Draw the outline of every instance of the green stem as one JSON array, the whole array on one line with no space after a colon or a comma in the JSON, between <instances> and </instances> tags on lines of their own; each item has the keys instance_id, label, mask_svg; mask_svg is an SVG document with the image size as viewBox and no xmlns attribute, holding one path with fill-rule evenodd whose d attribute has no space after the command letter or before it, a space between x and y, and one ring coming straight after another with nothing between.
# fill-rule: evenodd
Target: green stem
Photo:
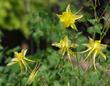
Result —
<instances>
[{"instance_id":1,"label":"green stem","mask_svg":"<svg viewBox=\"0 0 110 86\"><path fill-rule=\"evenodd\" d=\"M63 56L59 59L59 61L57 65L56 65L55 69L57 69L63 59L64 59Z\"/></svg>"},{"instance_id":2,"label":"green stem","mask_svg":"<svg viewBox=\"0 0 110 86\"><path fill-rule=\"evenodd\" d=\"M104 25L101 38L99 39L102 40L103 39L107 32L108 32L109 28L105 28L107 27ZM110 16L109 16L106 21L107 22L108 21L109 23L108 19L110 18Z\"/></svg>"},{"instance_id":3,"label":"green stem","mask_svg":"<svg viewBox=\"0 0 110 86\"><path fill-rule=\"evenodd\" d=\"M81 79L80 75L81 77L80 71L79 60L77 56L77 52L76 54L76 58L78 65L78 71L77 69L79 77L77 78Z\"/></svg>"}]
</instances>

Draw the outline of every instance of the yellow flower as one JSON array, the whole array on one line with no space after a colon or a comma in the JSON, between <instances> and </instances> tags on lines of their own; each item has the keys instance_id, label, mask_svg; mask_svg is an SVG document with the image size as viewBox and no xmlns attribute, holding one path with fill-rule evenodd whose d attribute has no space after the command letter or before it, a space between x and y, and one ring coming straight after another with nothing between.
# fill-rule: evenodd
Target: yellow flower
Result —
<instances>
[{"instance_id":1,"label":"yellow flower","mask_svg":"<svg viewBox=\"0 0 110 86\"><path fill-rule=\"evenodd\" d=\"M27 65L26 61L32 62L36 62L34 61L33 61L25 57L27 50L28 49L22 49L20 53L16 52L15 51L15 56L11 61L11 62L7 64L9 66L14 64L17 63L20 65L21 71L22 72L26 72L28 67L28 63Z\"/></svg>"},{"instance_id":2,"label":"yellow flower","mask_svg":"<svg viewBox=\"0 0 110 86\"><path fill-rule=\"evenodd\" d=\"M69 56L74 55L73 51L71 49L76 47L76 44L72 44L70 40L69 40L67 36L65 36L64 39L62 39L59 43L55 43L51 45L58 47L59 48L61 49L59 51L63 56L66 52L69 57L71 57Z\"/></svg>"},{"instance_id":3,"label":"yellow flower","mask_svg":"<svg viewBox=\"0 0 110 86\"><path fill-rule=\"evenodd\" d=\"M64 23L65 27L69 27L70 26L75 30L77 30L77 28L75 24L75 21L81 18L83 16L81 15L77 15L77 13L73 14L71 11L70 6L69 4L66 9L66 12L63 12L62 15L58 15L58 17L59 17L61 22Z\"/></svg>"},{"instance_id":4,"label":"yellow flower","mask_svg":"<svg viewBox=\"0 0 110 86\"><path fill-rule=\"evenodd\" d=\"M36 65L35 68L34 68L29 76L28 81L27 79L27 84L30 85L31 85L35 78L37 73L38 73L38 68L39 70L40 65Z\"/></svg>"},{"instance_id":5,"label":"yellow flower","mask_svg":"<svg viewBox=\"0 0 110 86\"><path fill-rule=\"evenodd\" d=\"M103 57L105 59L106 59L106 55L103 53L103 49L104 49L108 46L104 44L101 44L101 40L94 40L90 38L89 39L89 44L83 44L88 47L88 49L82 52L89 52L86 58L85 57L85 61L91 54L93 57L93 64L95 69L96 69L95 62L96 56L99 55Z\"/></svg>"}]
</instances>

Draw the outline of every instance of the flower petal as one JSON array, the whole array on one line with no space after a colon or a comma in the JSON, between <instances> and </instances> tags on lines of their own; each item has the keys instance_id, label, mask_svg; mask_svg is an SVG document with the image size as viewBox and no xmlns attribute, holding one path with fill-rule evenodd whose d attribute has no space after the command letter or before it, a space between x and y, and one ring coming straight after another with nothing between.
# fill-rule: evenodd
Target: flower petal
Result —
<instances>
[{"instance_id":1,"label":"flower petal","mask_svg":"<svg viewBox=\"0 0 110 86\"><path fill-rule=\"evenodd\" d=\"M9 66L10 66L17 63L18 62L11 62L6 65Z\"/></svg>"},{"instance_id":2,"label":"flower petal","mask_svg":"<svg viewBox=\"0 0 110 86\"><path fill-rule=\"evenodd\" d=\"M25 60L31 62L37 62L35 61L34 61L25 57L24 58Z\"/></svg>"},{"instance_id":3,"label":"flower petal","mask_svg":"<svg viewBox=\"0 0 110 86\"><path fill-rule=\"evenodd\" d=\"M18 62L19 60L16 58L14 58L10 61L14 62Z\"/></svg>"},{"instance_id":4,"label":"flower petal","mask_svg":"<svg viewBox=\"0 0 110 86\"><path fill-rule=\"evenodd\" d=\"M21 52L25 57L27 50L27 49L22 49Z\"/></svg>"},{"instance_id":5,"label":"flower petal","mask_svg":"<svg viewBox=\"0 0 110 86\"><path fill-rule=\"evenodd\" d=\"M59 47L60 49L61 45L60 43L59 43L53 43L52 46Z\"/></svg>"},{"instance_id":6,"label":"flower petal","mask_svg":"<svg viewBox=\"0 0 110 86\"><path fill-rule=\"evenodd\" d=\"M19 61L19 64L21 69L21 73L28 71L27 70L27 65L25 61L24 60L20 60L22 61Z\"/></svg>"},{"instance_id":7,"label":"flower petal","mask_svg":"<svg viewBox=\"0 0 110 86\"><path fill-rule=\"evenodd\" d=\"M66 12L71 12L70 5L69 3L66 9Z\"/></svg>"},{"instance_id":8,"label":"flower petal","mask_svg":"<svg viewBox=\"0 0 110 86\"><path fill-rule=\"evenodd\" d=\"M7 64L7 66L13 65L14 64L18 62L18 59L17 58L13 58L10 63Z\"/></svg>"},{"instance_id":9,"label":"flower petal","mask_svg":"<svg viewBox=\"0 0 110 86\"><path fill-rule=\"evenodd\" d=\"M71 28L78 31L76 25L73 23L71 26Z\"/></svg>"},{"instance_id":10,"label":"flower petal","mask_svg":"<svg viewBox=\"0 0 110 86\"><path fill-rule=\"evenodd\" d=\"M93 64L96 71L96 69L95 61L97 53L96 51L93 55Z\"/></svg>"},{"instance_id":11,"label":"flower petal","mask_svg":"<svg viewBox=\"0 0 110 86\"><path fill-rule=\"evenodd\" d=\"M106 55L100 51L99 53L106 61Z\"/></svg>"},{"instance_id":12,"label":"flower petal","mask_svg":"<svg viewBox=\"0 0 110 86\"><path fill-rule=\"evenodd\" d=\"M83 15L74 15L75 20L79 19L83 17Z\"/></svg>"}]
</instances>

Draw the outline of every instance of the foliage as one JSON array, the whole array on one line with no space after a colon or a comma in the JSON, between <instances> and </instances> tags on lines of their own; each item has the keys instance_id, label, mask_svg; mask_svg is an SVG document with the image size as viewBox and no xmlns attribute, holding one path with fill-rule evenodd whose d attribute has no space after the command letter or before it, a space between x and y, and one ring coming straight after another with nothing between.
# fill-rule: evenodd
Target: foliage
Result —
<instances>
[{"instance_id":1,"label":"foliage","mask_svg":"<svg viewBox=\"0 0 110 86\"><path fill-rule=\"evenodd\" d=\"M109 86L110 82L110 60L109 55L110 57L109 46L109 39L107 35L109 32L109 13L110 15L109 8L110 10L109 2L104 2L104 9L102 9L102 14L96 9L102 5L103 0L66 0L68 1L62 0L0 0L0 86ZM18 45L11 49L6 47L2 45L3 38L1 38L5 36L4 30L7 31L14 31L14 30L18 31L20 30L26 38L26 39L30 39L34 41L36 45L33 45L32 49L28 49L27 53L20 50L26 50ZM35 50L36 50L33 55L30 50ZM11 62L11 67L6 65ZM23 66L25 71L20 72L22 69ZM19 64L12 64L16 62ZM74 24L74 27L70 26ZM14 52L17 52L14 56ZM59 54L58 49L60 52Z\"/></svg>"}]
</instances>

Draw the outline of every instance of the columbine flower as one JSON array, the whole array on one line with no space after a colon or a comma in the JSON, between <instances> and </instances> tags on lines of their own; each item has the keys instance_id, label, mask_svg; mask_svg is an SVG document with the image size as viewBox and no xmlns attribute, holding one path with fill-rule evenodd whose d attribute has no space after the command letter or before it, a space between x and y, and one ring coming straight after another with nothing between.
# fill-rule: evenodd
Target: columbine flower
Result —
<instances>
[{"instance_id":1,"label":"columbine flower","mask_svg":"<svg viewBox=\"0 0 110 86\"><path fill-rule=\"evenodd\" d=\"M27 71L28 65L26 62L27 61L32 62L36 62L34 61L33 61L25 57L27 50L28 49L23 49L23 51L22 49L20 53L16 52L15 51L15 56L11 61L11 62L7 64L9 66L14 64L17 63L20 65L21 71L22 72L23 72Z\"/></svg>"},{"instance_id":2,"label":"columbine flower","mask_svg":"<svg viewBox=\"0 0 110 86\"><path fill-rule=\"evenodd\" d=\"M30 85L31 85L35 78L37 73L38 73L38 68L39 70L40 65L36 65L35 68L34 68L29 76L28 81L27 79L27 84Z\"/></svg>"},{"instance_id":3,"label":"columbine flower","mask_svg":"<svg viewBox=\"0 0 110 86\"><path fill-rule=\"evenodd\" d=\"M63 56L66 52L69 57L71 57L69 56L74 55L74 52L72 52L71 48L75 48L77 46L75 44L71 44L71 41L67 38L69 37L65 36L64 39L62 39L59 43L55 43L51 45L58 47L59 48L61 49L59 51Z\"/></svg>"},{"instance_id":4,"label":"columbine flower","mask_svg":"<svg viewBox=\"0 0 110 86\"><path fill-rule=\"evenodd\" d=\"M66 12L63 12L62 15L58 15L58 16L60 19L60 21L64 23L65 27L69 27L70 26L75 30L77 30L75 23L75 21L81 18L83 16L81 15L77 15L78 13L73 14L71 11L70 6L69 4L66 9Z\"/></svg>"},{"instance_id":5,"label":"columbine flower","mask_svg":"<svg viewBox=\"0 0 110 86\"><path fill-rule=\"evenodd\" d=\"M86 58L85 57L85 61L91 54L93 57L93 64L95 69L96 69L95 62L96 56L99 55L103 57L105 60L106 58L106 56L103 52L103 48L104 50L107 46L103 44L101 44L101 40L94 40L90 38L89 39L89 44L83 44L88 47L88 49L82 52L89 52Z\"/></svg>"}]
</instances>

